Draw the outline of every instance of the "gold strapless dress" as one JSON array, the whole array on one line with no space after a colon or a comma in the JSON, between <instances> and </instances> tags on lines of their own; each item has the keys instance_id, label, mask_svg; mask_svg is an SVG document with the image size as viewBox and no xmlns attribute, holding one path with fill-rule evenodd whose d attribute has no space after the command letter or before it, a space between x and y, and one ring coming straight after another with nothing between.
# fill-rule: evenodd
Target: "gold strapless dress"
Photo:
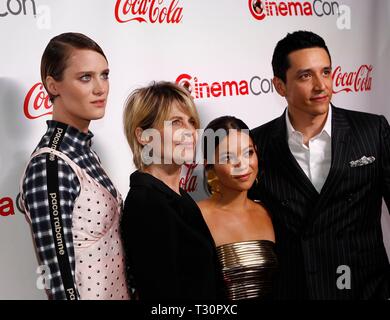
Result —
<instances>
[{"instance_id":1,"label":"gold strapless dress","mask_svg":"<svg viewBox=\"0 0 390 320\"><path fill-rule=\"evenodd\" d=\"M278 266L277 258L274 249L274 242L267 240L255 240L251 241L245 241L222 245L217 247L218 258L222 269L222 273L225 286L226 293L229 300L258 299L266 298L270 292L272 287L273 278Z\"/></svg>"}]
</instances>

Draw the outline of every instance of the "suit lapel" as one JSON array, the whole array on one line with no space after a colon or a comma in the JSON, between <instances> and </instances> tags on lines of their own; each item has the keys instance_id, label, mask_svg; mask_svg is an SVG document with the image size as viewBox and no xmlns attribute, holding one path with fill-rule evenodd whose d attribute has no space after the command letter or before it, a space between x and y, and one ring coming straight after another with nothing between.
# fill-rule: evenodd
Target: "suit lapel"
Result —
<instances>
[{"instance_id":1,"label":"suit lapel","mask_svg":"<svg viewBox=\"0 0 390 320\"><path fill-rule=\"evenodd\" d=\"M316 207L319 208L328 202L328 200L338 188L337 187L346 171L347 166L350 160L351 143L350 138L350 128L349 123L343 111L333 106L332 107L332 159L330 171L320 194L320 198Z\"/></svg>"},{"instance_id":2,"label":"suit lapel","mask_svg":"<svg viewBox=\"0 0 390 320\"><path fill-rule=\"evenodd\" d=\"M285 116L286 116L287 108L280 118L275 122L275 127L273 131L273 139L272 146L268 152L272 153L271 159L279 164L274 167L280 168L281 171L284 171L284 176L291 180L292 184L304 194L308 198L318 197L318 193L311 182L302 169L292 154L288 145L287 140L287 132Z\"/></svg>"},{"instance_id":3,"label":"suit lapel","mask_svg":"<svg viewBox=\"0 0 390 320\"><path fill-rule=\"evenodd\" d=\"M290 151L287 141L287 131L285 119L285 111L282 116L276 120L272 136L272 144L268 151L271 154L270 159L276 163L275 167L282 171L285 178L290 180L295 187L307 198L313 200L317 200L312 212L318 212L323 206L327 204L332 195L338 190L337 186L343 178L346 172L351 156L350 126L347 118L343 110L337 108L332 105L332 149L331 167L327 178L320 194L318 193L309 179L303 171ZM308 215L307 225L311 223L317 218L316 214Z\"/></svg>"}]
</instances>

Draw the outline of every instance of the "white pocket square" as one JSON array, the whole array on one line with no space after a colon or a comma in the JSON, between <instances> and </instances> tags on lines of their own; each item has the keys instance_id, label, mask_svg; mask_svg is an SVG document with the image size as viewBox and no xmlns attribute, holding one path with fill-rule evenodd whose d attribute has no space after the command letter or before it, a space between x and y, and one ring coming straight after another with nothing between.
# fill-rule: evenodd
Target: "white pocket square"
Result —
<instances>
[{"instance_id":1,"label":"white pocket square","mask_svg":"<svg viewBox=\"0 0 390 320\"><path fill-rule=\"evenodd\" d=\"M369 157L363 156L362 158L354 161L350 161L350 163L349 163L351 167L357 167L367 165L372 163L376 160L375 157L371 156Z\"/></svg>"}]
</instances>

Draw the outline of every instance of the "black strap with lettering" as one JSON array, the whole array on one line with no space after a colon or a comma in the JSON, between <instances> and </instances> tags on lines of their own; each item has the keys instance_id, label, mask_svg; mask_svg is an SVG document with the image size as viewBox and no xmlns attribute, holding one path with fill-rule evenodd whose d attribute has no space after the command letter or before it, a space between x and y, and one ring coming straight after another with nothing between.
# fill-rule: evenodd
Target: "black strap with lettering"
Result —
<instances>
[{"instance_id":1,"label":"black strap with lettering","mask_svg":"<svg viewBox=\"0 0 390 320\"><path fill-rule=\"evenodd\" d=\"M67 300L77 300L77 294L71 270L71 267L67 250L66 245L63 223L61 213L59 192L58 167L58 159L56 155L50 153L46 155L47 171L47 184L49 207L50 217L53 236L54 240L57 259ZM68 125L58 123L55 128L49 143L49 147L53 149L58 149L62 141Z\"/></svg>"}]
</instances>

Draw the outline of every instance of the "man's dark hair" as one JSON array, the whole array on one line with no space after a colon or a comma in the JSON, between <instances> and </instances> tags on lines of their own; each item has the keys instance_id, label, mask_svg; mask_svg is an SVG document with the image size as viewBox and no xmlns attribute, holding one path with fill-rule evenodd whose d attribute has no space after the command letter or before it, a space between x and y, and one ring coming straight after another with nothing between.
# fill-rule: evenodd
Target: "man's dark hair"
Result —
<instances>
[{"instance_id":1,"label":"man's dark hair","mask_svg":"<svg viewBox=\"0 0 390 320\"><path fill-rule=\"evenodd\" d=\"M297 31L292 33L288 33L285 37L278 42L274 50L272 61L272 65L274 76L280 78L286 84L286 73L290 66L290 62L287 56L292 52L303 49L312 48L321 48L325 49L328 54L330 61L331 57L329 51L323 38L316 34L312 32L308 31Z\"/></svg>"}]
</instances>

